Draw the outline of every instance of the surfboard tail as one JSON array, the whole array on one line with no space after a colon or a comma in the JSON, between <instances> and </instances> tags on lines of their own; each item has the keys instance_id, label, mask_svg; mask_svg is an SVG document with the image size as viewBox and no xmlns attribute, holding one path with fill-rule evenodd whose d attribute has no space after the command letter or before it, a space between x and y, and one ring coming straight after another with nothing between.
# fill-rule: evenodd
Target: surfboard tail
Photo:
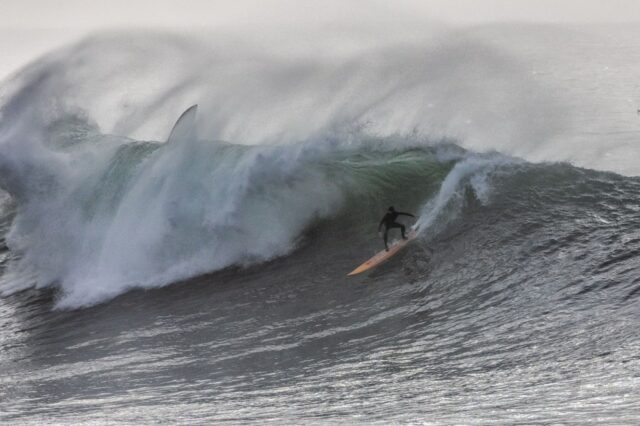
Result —
<instances>
[{"instance_id":1,"label":"surfboard tail","mask_svg":"<svg viewBox=\"0 0 640 426\"><path fill-rule=\"evenodd\" d=\"M347 276L352 276L360 274L369 270L383 263L389 259L393 256L404 247L412 240L416 238L417 234L415 231L412 231L406 240L402 240L391 246L388 251L384 250L379 252L371 258L362 264L352 271L347 274Z\"/></svg>"}]
</instances>

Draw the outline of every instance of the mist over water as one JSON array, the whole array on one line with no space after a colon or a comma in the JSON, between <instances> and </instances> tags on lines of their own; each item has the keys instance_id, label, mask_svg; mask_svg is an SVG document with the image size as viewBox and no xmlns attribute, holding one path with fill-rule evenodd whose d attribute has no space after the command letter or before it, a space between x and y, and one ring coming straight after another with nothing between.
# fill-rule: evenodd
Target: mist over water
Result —
<instances>
[{"instance_id":1,"label":"mist over water","mask_svg":"<svg viewBox=\"0 0 640 426\"><path fill-rule=\"evenodd\" d=\"M537 421L585 420L624 421L636 417L640 403L630 395L637 385L636 324L638 234L637 124L633 103L640 95L620 82L636 72L630 60L640 54L629 29L608 30L620 50L609 49L601 29L489 26L454 30L414 20L403 25L363 24L360 28L311 28L303 36L279 29L182 34L151 32L101 33L46 55L2 83L0 93L0 203L3 244L0 248L0 341L6 361L0 391L0 418L7 421L114 422L160 421L307 422L393 421L490 422ZM393 260L367 275L348 279L344 275L382 247L374 228L389 205L415 213L419 238Z\"/></svg>"},{"instance_id":2,"label":"mist over water","mask_svg":"<svg viewBox=\"0 0 640 426\"><path fill-rule=\"evenodd\" d=\"M17 267L11 266L10 291L21 288L12 272L19 270L29 285L59 285L63 288L60 306L81 306L101 301L134 287L157 286L229 266L268 260L292 251L303 230L317 219L337 214L344 199L359 192L343 183L349 178L308 166L375 145L382 151L434 145L448 139L475 150L500 150L508 154L525 153L548 139L561 128L554 115L555 101L545 98L514 60L491 47L461 35L366 44L338 53L321 43L300 49L301 41L289 42L293 54L283 55L288 43L279 39L275 51L262 51L245 39L194 39L168 34L107 34L95 36L39 60L7 84L2 110L4 129L2 140L4 187L17 198L24 198L7 242L23 258ZM199 103L198 113L189 118L189 130L164 143L178 111L192 103ZM144 144L128 138L158 140Z\"/></svg>"}]
</instances>

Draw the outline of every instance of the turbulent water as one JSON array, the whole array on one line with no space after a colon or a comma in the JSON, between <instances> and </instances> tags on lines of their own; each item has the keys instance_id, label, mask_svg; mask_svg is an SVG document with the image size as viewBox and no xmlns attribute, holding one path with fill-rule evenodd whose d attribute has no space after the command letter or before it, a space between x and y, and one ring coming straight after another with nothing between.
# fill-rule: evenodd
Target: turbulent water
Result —
<instances>
[{"instance_id":1,"label":"turbulent water","mask_svg":"<svg viewBox=\"0 0 640 426\"><path fill-rule=\"evenodd\" d=\"M630 117L610 115L587 121L592 99L583 96L582 109L540 83L540 76L560 65L539 62L532 78L525 62L511 62L509 50L455 33L435 43L412 40L400 49L362 47L330 57L303 52L295 60L264 56L240 43L240 53L164 35L137 35L123 48L121 36L97 36L41 59L4 83L0 113L1 256L0 343L0 420L6 423L372 423L406 422L445 423L634 423L640 414L640 340L638 336L640 183L633 141L639 134ZM345 274L383 247L375 228L388 205L415 213L418 236L403 252L370 273L348 278ZM523 43L533 35L512 30L509 37ZM570 49L577 40L571 34L558 49ZM186 111L171 129L181 110L197 101L201 106ZM480 29L485 40L503 33ZM525 57L541 55L534 42Z\"/></svg>"}]
</instances>

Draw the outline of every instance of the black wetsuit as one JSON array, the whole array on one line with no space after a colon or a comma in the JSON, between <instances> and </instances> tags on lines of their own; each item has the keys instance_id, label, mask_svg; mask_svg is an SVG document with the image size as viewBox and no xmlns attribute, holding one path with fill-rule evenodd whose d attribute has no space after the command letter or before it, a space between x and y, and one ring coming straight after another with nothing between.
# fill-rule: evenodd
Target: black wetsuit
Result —
<instances>
[{"instance_id":1,"label":"black wetsuit","mask_svg":"<svg viewBox=\"0 0 640 426\"><path fill-rule=\"evenodd\" d=\"M389 229L396 228L400 228L403 239L406 239L405 232L405 226L402 224L396 222L397 217L401 215L416 217L409 213L400 212L394 211L388 211L382 219L379 225L378 232L384 223L385 226L384 239L385 248L388 252L388 247L387 242Z\"/></svg>"}]
</instances>

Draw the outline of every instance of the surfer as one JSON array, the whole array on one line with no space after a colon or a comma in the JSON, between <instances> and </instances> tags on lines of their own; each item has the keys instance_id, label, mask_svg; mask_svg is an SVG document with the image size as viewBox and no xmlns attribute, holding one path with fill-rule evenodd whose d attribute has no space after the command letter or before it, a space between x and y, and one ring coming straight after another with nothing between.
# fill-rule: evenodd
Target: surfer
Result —
<instances>
[{"instance_id":1,"label":"surfer","mask_svg":"<svg viewBox=\"0 0 640 426\"><path fill-rule=\"evenodd\" d=\"M385 227L384 236L385 251L389 251L387 242L388 238L388 233L389 229L396 228L400 228L402 237L403 239L407 239L405 232L405 226L402 224L396 222L397 217L401 215L409 216L416 218L413 214L395 211L394 207L391 206L380 222L378 229L379 234L383 223Z\"/></svg>"}]
</instances>

